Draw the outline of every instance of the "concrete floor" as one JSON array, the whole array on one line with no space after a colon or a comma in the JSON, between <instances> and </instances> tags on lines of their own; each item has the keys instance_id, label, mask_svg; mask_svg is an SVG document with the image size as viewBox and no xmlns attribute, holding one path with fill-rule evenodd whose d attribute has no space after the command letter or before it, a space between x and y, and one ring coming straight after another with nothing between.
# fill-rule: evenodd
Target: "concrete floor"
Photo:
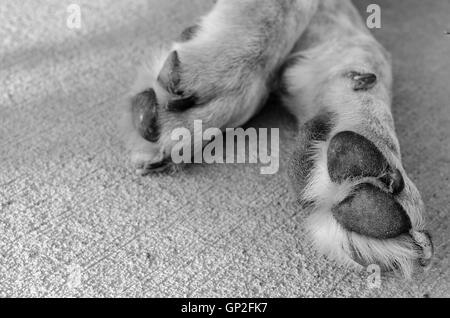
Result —
<instances>
[{"instance_id":1,"label":"concrete floor","mask_svg":"<svg viewBox=\"0 0 450 318\"><path fill-rule=\"evenodd\" d=\"M67 7L72 1L60 0L28 2L2 0L0 11L0 296L92 296L157 297L176 296L363 297L378 296L435 297L450 296L449 246L450 160L450 38L444 31L450 29L450 2L446 0L424 1L416 0L378 1L382 9L382 28L374 33L393 55L395 74L394 111L406 169L421 191L427 207L429 226L438 250L431 271L408 282L385 275L380 289L369 289L366 280L368 274L344 269L316 253L305 238L302 223L307 215L292 203L285 167L295 134L291 118L273 104L249 125L281 128L282 152L280 173L270 176L260 175L258 165L198 165L172 176L136 177L125 167L123 150L118 140L113 109L122 102L121 98L133 80L136 66L148 53L149 48L173 39L211 6L210 0L189 0L80 1L82 12L82 29L73 30L66 27ZM357 1L363 13L370 1Z\"/></svg>"}]
</instances>

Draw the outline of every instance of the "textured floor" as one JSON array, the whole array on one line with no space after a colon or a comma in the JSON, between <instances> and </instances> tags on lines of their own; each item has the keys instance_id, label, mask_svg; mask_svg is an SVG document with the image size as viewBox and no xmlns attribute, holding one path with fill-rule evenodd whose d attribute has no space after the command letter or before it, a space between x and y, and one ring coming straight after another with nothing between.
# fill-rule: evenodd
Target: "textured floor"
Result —
<instances>
[{"instance_id":1,"label":"textured floor","mask_svg":"<svg viewBox=\"0 0 450 318\"><path fill-rule=\"evenodd\" d=\"M139 178L130 173L123 162L123 150L117 139L113 109L117 106L133 79L136 64L144 58L149 48L174 38L199 15L210 8L211 0L188 0L79 1L82 11L82 29L73 30L66 27L67 7L72 1L35 1L24 4L20 1L0 0L0 296L260 296L333 296L342 297L395 296L430 297L450 296L449 244L450 162L450 37L444 34L450 27L450 2L446 0L425 1L413 0L381 1L383 28L374 33L392 53L396 77L394 110L406 168L421 190L428 209L428 218L437 248L437 255L431 271L408 282L385 276L380 289L369 289L366 281L367 273L345 270L315 253L306 241L302 227L305 214L294 206L285 175L286 155L293 146L293 122L287 115L272 105L250 125L282 128L282 169L278 175L260 176L258 166L242 165L194 166L176 175ZM363 14L369 1L358 2Z\"/></svg>"}]
</instances>

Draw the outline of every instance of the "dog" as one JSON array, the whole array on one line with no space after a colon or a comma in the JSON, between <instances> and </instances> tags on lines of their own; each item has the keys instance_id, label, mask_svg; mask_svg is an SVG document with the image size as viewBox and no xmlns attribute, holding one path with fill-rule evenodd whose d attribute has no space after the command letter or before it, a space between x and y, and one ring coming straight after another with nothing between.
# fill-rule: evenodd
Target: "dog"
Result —
<instances>
[{"instance_id":1,"label":"dog","mask_svg":"<svg viewBox=\"0 0 450 318\"><path fill-rule=\"evenodd\" d=\"M404 170L391 110L392 73L389 53L372 36L350 0L219 0L208 14L200 19L199 23L185 30L169 49L152 52L152 57L140 70L138 78L130 93L129 102L122 110L121 129L135 172L141 175L168 170L176 171L179 167L171 162L170 155L175 143L171 138L172 129L183 127L193 130L194 120L202 120L204 127L232 128L241 126L258 113L271 93L279 95L287 108L297 119L299 129L295 152L291 159L288 174L295 194L302 207L311 211L306 227L317 249L326 255L347 266L363 266L377 264L386 271L394 270L409 278L416 270L429 265L434 252L431 237L425 229L425 208L419 192Z\"/></svg>"}]
</instances>

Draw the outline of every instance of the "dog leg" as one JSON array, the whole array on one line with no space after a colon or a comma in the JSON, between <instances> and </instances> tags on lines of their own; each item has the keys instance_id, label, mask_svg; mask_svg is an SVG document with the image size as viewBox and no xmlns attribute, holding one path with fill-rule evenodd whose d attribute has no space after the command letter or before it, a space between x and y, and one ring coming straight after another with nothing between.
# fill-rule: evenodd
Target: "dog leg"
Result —
<instances>
[{"instance_id":1,"label":"dog leg","mask_svg":"<svg viewBox=\"0 0 450 318\"><path fill-rule=\"evenodd\" d=\"M204 129L212 127L223 129L234 128L243 124L258 112L270 91L274 75L292 50L299 35L304 31L317 8L317 0L219 0L210 13L203 18L199 24L183 32L180 41L174 43L170 49L153 55L153 59L141 70L140 75L131 93L129 104L122 109L122 131L131 155L131 160L138 173L146 173L155 170L159 171L166 165L170 165L171 150L177 142L170 138L174 129L181 127L188 128L192 133L194 120L202 120Z\"/></svg>"},{"instance_id":2,"label":"dog leg","mask_svg":"<svg viewBox=\"0 0 450 318\"><path fill-rule=\"evenodd\" d=\"M424 228L424 205L416 187L408 177L402 165L399 143L396 136L391 110L391 69L388 55L378 42L369 34L350 1L322 1L316 15L298 43L297 50L288 61L282 82L285 102L290 110L298 119L300 126L299 144L291 162L289 175L300 202L313 211L306 226L319 250L345 264L362 265L377 264L387 270L398 270L409 278L417 265L426 266L430 261L433 251L431 240Z\"/></svg>"}]
</instances>

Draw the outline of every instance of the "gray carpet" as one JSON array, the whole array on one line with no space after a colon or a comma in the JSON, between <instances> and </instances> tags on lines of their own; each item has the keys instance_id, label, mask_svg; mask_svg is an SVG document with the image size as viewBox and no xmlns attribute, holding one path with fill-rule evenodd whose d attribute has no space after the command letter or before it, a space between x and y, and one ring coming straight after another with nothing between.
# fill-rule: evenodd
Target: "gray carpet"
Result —
<instances>
[{"instance_id":1,"label":"gray carpet","mask_svg":"<svg viewBox=\"0 0 450 318\"><path fill-rule=\"evenodd\" d=\"M27 2L0 0L0 296L61 296L136 297L197 296L365 297L378 296L435 297L450 296L449 246L450 160L450 36L444 34L450 27L450 4L449 0L421 1L417 0L381 1L383 28L374 33L393 54L395 74L395 116L406 168L421 190L427 207L429 225L438 251L432 269L410 281L384 275L380 289L369 289L366 280L368 274L345 269L317 254L309 245L302 227L306 214L293 204L286 176L287 156L294 142L293 120L275 105L270 106L249 125L281 128L282 152L280 173L272 176L261 176L257 165L195 165L173 176L136 177L125 167L123 149L117 138L114 110L134 78L136 65L146 56L149 48L172 39L210 8L212 0L188 0L79 1L82 11L82 29L73 30L66 27L67 7L72 1L61 0ZM358 6L364 10L369 1L361 1Z\"/></svg>"}]
</instances>

